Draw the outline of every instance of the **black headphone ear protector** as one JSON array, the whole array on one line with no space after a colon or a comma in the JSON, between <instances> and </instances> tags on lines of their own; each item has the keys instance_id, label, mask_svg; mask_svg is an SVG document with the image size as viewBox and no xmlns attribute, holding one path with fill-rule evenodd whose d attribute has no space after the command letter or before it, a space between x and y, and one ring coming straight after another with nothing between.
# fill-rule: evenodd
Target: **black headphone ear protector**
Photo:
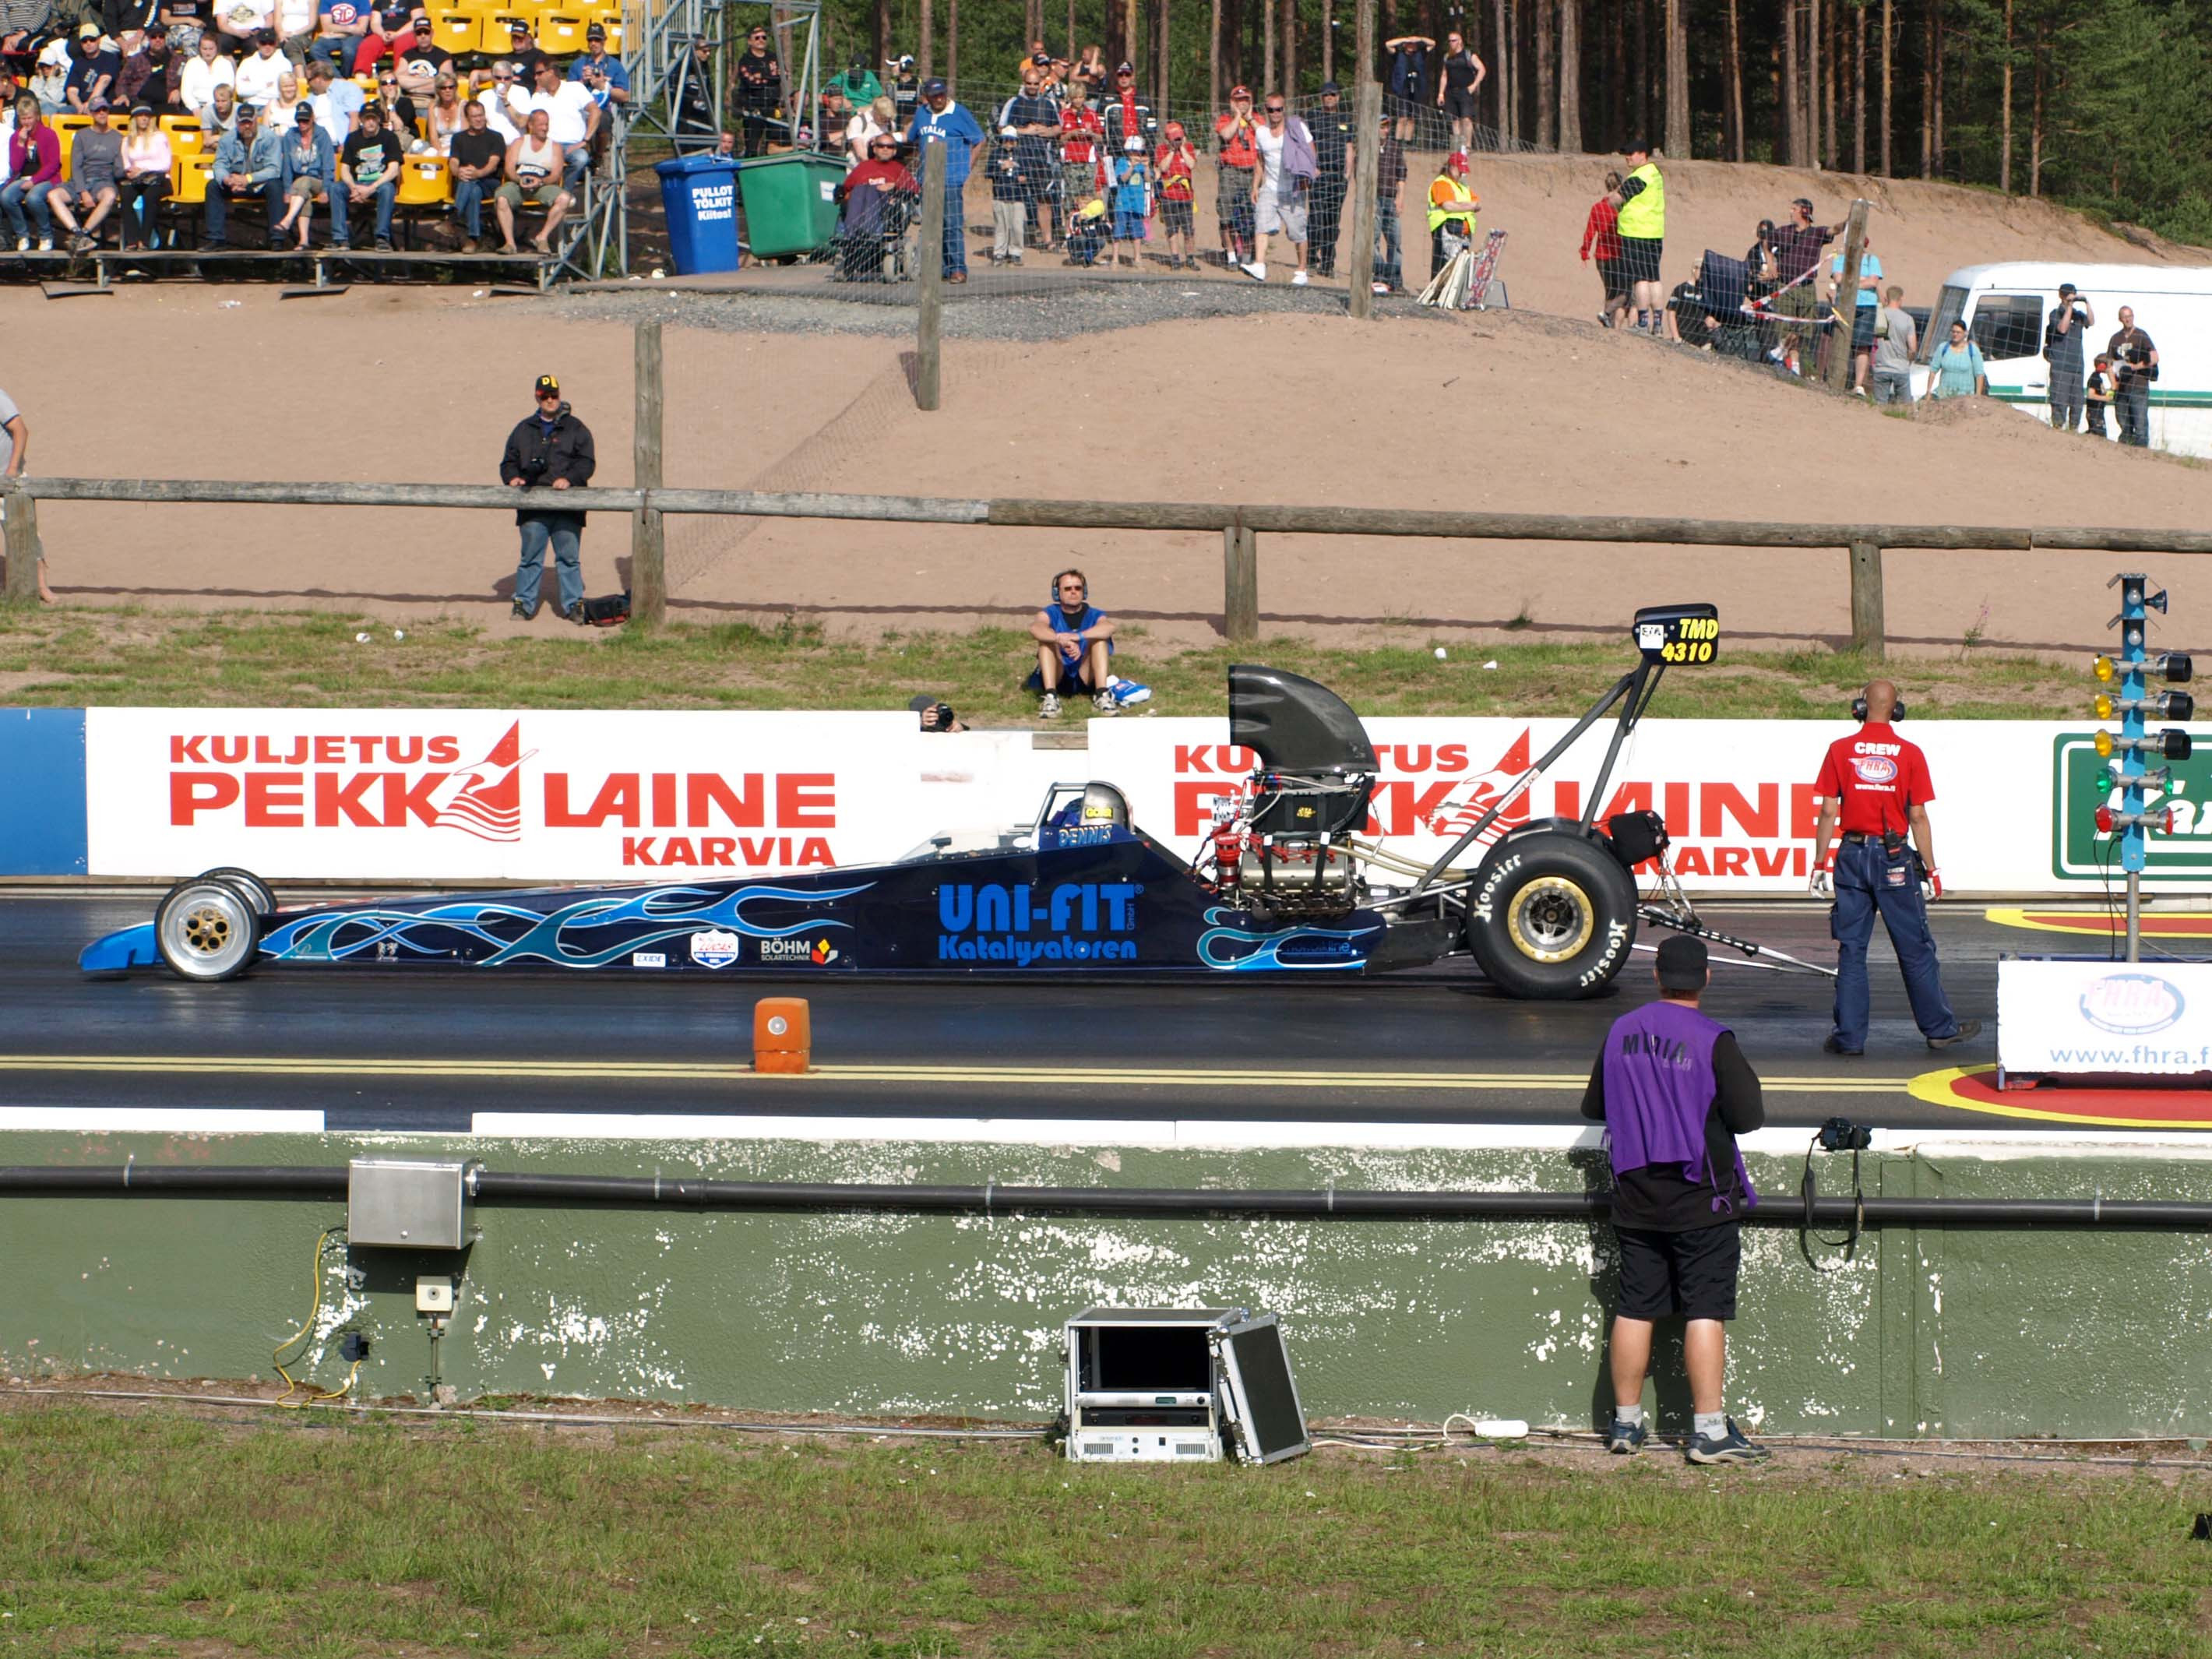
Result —
<instances>
[{"instance_id":1,"label":"black headphone ear protector","mask_svg":"<svg viewBox=\"0 0 2212 1659\"><path fill-rule=\"evenodd\" d=\"M1071 569L1057 573L1050 582L1049 603L1056 605L1061 603L1059 592L1059 584L1066 574L1075 574L1083 582L1082 601L1087 605L1087 578L1082 578L1079 573Z\"/></svg>"},{"instance_id":2,"label":"black headphone ear protector","mask_svg":"<svg viewBox=\"0 0 2212 1659\"><path fill-rule=\"evenodd\" d=\"M1868 721L1869 706L1865 698L1863 695L1855 698L1850 705L1850 713L1853 719L1863 724ZM1906 718L1906 706L1901 699L1893 699L1887 720L1892 722Z\"/></svg>"}]
</instances>

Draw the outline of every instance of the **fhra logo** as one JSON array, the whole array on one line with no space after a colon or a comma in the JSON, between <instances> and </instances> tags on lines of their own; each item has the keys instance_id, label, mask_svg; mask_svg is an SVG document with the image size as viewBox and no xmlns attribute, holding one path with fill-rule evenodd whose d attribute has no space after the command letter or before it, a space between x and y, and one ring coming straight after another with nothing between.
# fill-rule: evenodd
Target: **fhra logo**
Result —
<instances>
[{"instance_id":1,"label":"fhra logo","mask_svg":"<svg viewBox=\"0 0 2212 1659\"><path fill-rule=\"evenodd\" d=\"M2110 974L2089 985L2080 999L2081 1013L2087 1022L2102 1030L2122 1036L2142 1036L2166 1030L2179 1022L2186 1004L2178 988L2162 976L2140 973Z\"/></svg>"},{"instance_id":2,"label":"fhra logo","mask_svg":"<svg viewBox=\"0 0 2212 1659\"><path fill-rule=\"evenodd\" d=\"M1033 884L943 884L938 889L940 929L937 959L941 962L1007 963L1022 968L1038 962L1136 961L1136 940L1113 936L1136 932L1138 883L1060 883L1044 890Z\"/></svg>"},{"instance_id":3,"label":"fhra logo","mask_svg":"<svg viewBox=\"0 0 2212 1659\"><path fill-rule=\"evenodd\" d=\"M720 969L738 960L740 950L740 937L733 933L718 930L708 930L693 933L690 939L690 955L696 963L710 969Z\"/></svg>"},{"instance_id":4,"label":"fhra logo","mask_svg":"<svg viewBox=\"0 0 2212 1659\"><path fill-rule=\"evenodd\" d=\"M1899 774L1898 763L1885 756L1863 756L1853 757L1850 763L1861 781L1869 784L1881 784L1893 781Z\"/></svg>"}]
</instances>

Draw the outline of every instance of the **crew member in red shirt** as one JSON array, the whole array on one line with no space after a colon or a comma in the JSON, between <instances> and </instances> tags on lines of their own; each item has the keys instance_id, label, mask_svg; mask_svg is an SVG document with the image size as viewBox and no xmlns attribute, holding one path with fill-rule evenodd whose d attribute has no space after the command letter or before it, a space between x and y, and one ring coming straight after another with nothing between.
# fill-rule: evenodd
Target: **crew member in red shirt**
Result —
<instances>
[{"instance_id":1,"label":"crew member in red shirt","mask_svg":"<svg viewBox=\"0 0 2212 1659\"><path fill-rule=\"evenodd\" d=\"M1590 208L1581 246L1581 258L1585 263L1594 259L1604 289L1604 307L1598 319L1608 328L1620 325L1629 306L1628 285L1620 264L1622 248L1617 228L1617 211L1610 194L1622 183L1620 174L1615 170L1606 174L1606 191Z\"/></svg>"},{"instance_id":2,"label":"crew member in red shirt","mask_svg":"<svg viewBox=\"0 0 2212 1659\"><path fill-rule=\"evenodd\" d=\"M1893 684L1878 680L1868 685L1856 712L1863 722L1857 732L1830 744L1814 788L1820 804L1811 891L1832 895L1832 932L1839 946L1833 1030L1822 1046L1828 1053L1856 1056L1864 1051L1869 1017L1867 950L1878 910L1892 942L1917 1024L1930 1048L1944 1048L1977 1035L1981 1022L1957 1020L1945 998L1923 900L1943 896L1925 805L1936 797L1920 747L1899 737L1891 722L1903 712ZM1832 880L1826 858L1840 820Z\"/></svg>"}]
</instances>

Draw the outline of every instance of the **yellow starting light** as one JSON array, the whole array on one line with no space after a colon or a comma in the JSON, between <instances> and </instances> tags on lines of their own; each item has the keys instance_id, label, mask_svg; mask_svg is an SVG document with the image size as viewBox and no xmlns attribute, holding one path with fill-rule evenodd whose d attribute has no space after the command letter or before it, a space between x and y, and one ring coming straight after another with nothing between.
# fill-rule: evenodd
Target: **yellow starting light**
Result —
<instances>
[{"instance_id":1,"label":"yellow starting light","mask_svg":"<svg viewBox=\"0 0 2212 1659\"><path fill-rule=\"evenodd\" d=\"M2100 729L2094 735L2094 743L2097 753L2102 758L2109 758L2114 749L2114 742L2111 733Z\"/></svg>"},{"instance_id":2,"label":"yellow starting light","mask_svg":"<svg viewBox=\"0 0 2212 1659\"><path fill-rule=\"evenodd\" d=\"M2112 659L2100 654L2094 660L2093 672L2098 681L2110 683L2115 677L2115 665Z\"/></svg>"},{"instance_id":3,"label":"yellow starting light","mask_svg":"<svg viewBox=\"0 0 2212 1659\"><path fill-rule=\"evenodd\" d=\"M2107 720L2113 717L2114 705L2113 699L2106 693L2099 693L2094 699L2093 706L2095 717L2100 720Z\"/></svg>"}]
</instances>

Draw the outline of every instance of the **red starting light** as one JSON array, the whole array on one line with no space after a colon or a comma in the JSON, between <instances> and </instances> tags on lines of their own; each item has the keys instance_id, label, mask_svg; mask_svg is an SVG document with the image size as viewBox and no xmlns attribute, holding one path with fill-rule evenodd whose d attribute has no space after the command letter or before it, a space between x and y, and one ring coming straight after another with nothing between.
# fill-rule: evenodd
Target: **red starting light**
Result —
<instances>
[{"instance_id":1,"label":"red starting light","mask_svg":"<svg viewBox=\"0 0 2212 1659\"><path fill-rule=\"evenodd\" d=\"M2094 826L2100 834L2110 834L2113 828L2113 814L2109 805L2100 805L2094 810Z\"/></svg>"}]
</instances>

